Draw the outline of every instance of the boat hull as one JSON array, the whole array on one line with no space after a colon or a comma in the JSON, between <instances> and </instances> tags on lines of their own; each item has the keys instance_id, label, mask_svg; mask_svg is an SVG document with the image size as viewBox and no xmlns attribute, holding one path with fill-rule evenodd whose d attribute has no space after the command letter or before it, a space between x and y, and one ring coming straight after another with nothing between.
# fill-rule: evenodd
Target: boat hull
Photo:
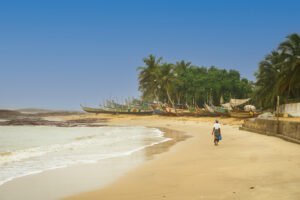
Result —
<instances>
[{"instance_id":1,"label":"boat hull","mask_svg":"<svg viewBox=\"0 0 300 200\"><path fill-rule=\"evenodd\" d=\"M139 115L152 115L153 113L153 111L138 111L136 112L124 111L108 110L100 108L93 108L81 106L84 111L89 113L102 114L100 113L105 114L122 114Z\"/></svg>"},{"instance_id":2,"label":"boat hull","mask_svg":"<svg viewBox=\"0 0 300 200\"><path fill-rule=\"evenodd\" d=\"M258 113L251 112L241 111L230 111L229 113L230 117L239 118L250 118L257 117L258 115Z\"/></svg>"}]
</instances>

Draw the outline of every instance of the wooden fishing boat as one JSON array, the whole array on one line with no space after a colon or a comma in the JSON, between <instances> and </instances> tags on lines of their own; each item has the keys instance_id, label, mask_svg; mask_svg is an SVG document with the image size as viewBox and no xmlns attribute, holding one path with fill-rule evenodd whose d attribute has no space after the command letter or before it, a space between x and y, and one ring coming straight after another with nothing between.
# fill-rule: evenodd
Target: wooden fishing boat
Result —
<instances>
[{"instance_id":1,"label":"wooden fishing boat","mask_svg":"<svg viewBox=\"0 0 300 200\"><path fill-rule=\"evenodd\" d=\"M141 110L135 109L137 110L131 109L126 110L128 111L123 110L119 110L106 108L97 108L85 107L81 105L82 108L85 112L98 114L102 113L109 114L124 114L141 115L151 115L153 114L153 110L146 110L148 111Z\"/></svg>"},{"instance_id":2,"label":"wooden fishing boat","mask_svg":"<svg viewBox=\"0 0 300 200\"><path fill-rule=\"evenodd\" d=\"M200 109L197 105L193 106L190 106L186 103L185 105L187 109L186 108L183 112L184 116L205 116L205 114L202 109Z\"/></svg>"},{"instance_id":3,"label":"wooden fishing boat","mask_svg":"<svg viewBox=\"0 0 300 200\"><path fill-rule=\"evenodd\" d=\"M196 104L194 116L199 117L204 117L213 116L215 115L207 111L203 108L199 108Z\"/></svg>"},{"instance_id":4,"label":"wooden fishing boat","mask_svg":"<svg viewBox=\"0 0 300 200\"><path fill-rule=\"evenodd\" d=\"M176 109L177 116L195 116L195 112L193 112L187 109Z\"/></svg>"},{"instance_id":5,"label":"wooden fishing boat","mask_svg":"<svg viewBox=\"0 0 300 200\"><path fill-rule=\"evenodd\" d=\"M115 114L123 114L138 115L151 115L153 114L153 110L149 111L145 111L141 110L133 111L130 110L126 111L111 111Z\"/></svg>"},{"instance_id":6,"label":"wooden fishing boat","mask_svg":"<svg viewBox=\"0 0 300 200\"><path fill-rule=\"evenodd\" d=\"M95 114L100 113L106 113L108 112L101 108L95 108L87 107L80 105L82 109L86 112L91 113L97 113Z\"/></svg>"},{"instance_id":7,"label":"wooden fishing boat","mask_svg":"<svg viewBox=\"0 0 300 200\"><path fill-rule=\"evenodd\" d=\"M214 109L205 103L204 106L205 111L210 114L208 115L210 116L218 116L218 115L214 110Z\"/></svg>"},{"instance_id":8,"label":"wooden fishing boat","mask_svg":"<svg viewBox=\"0 0 300 200\"><path fill-rule=\"evenodd\" d=\"M163 112L160 114L164 115L175 116L179 116L179 114L177 110L173 108L166 105L162 105L161 107Z\"/></svg>"},{"instance_id":9,"label":"wooden fishing boat","mask_svg":"<svg viewBox=\"0 0 300 200\"><path fill-rule=\"evenodd\" d=\"M229 113L230 117L241 118L251 118L256 117L260 114L259 113L251 111L240 111L234 110L236 111L229 111Z\"/></svg>"},{"instance_id":10,"label":"wooden fishing boat","mask_svg":"<svg viewBox=\"0 0 300 200\"><path fill-rule=\"evenodd\" d=\"M186 109L184 109L176 108L176 109L165 104L166 105L161 105L161 107L162 111L158 114L162 115L175 116L187 116L192 114Z\"/></svg>"},{"instance_id":11,"label":"wooden fishing boat","mask_svg":"<svg viewBox=\"0 0 300 200\"><path fill-rule=\"evenodd\" d=\"M215 111L213 112L221 116L229 116L229 114L228 109L222 107L212 106L210 107Z\"/></svg>"}]
</instances>

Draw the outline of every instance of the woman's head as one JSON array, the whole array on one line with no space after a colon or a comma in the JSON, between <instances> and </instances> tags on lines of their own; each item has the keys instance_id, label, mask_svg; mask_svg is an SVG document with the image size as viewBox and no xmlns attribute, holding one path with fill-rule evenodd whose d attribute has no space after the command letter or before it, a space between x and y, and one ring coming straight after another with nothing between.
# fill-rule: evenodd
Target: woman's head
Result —
<instances>
[{"instance_id":1,"label":"woman's head","mask_svg":"<svg viewBox=\"0 0 300 200\"><path fill-rule=\"evenodd\" d=\"M218 120L215 120L215 123L219 123Z\"/></svg>"}]
</instances>

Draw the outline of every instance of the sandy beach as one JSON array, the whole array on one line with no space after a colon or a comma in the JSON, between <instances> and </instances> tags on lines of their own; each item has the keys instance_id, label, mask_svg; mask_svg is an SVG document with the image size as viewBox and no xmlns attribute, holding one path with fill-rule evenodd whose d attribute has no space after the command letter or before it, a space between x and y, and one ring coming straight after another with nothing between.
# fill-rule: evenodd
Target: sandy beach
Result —
<instances>
[{"instance_id":1,"label":"sandy beach","mask_svg":"<svg viewBox=\"0 0 300 200\"><path fill-rule=\"evenodd\" d=\"M111 118L108 124L117 125L141 125L155 127L167 128L183 132L189 136L190 138L171 147L169 151L155 156L155 158L130 171L113 182L104 187L66 198L67 199L103 199L110 200L114 199L118 200L122 199L126 200L143 199L201 199L300 199L300 188L300 146L275 137L271 137L254 133L237 130L241 121L232 119L219 119L222 124L223 139L219 146L214 146L212 141L211 128L214 118L173 118L153 116L147 117L119 116L96 116L100 118L106 117ZM82 119L87 116L81 116Z\"/></svg>"},{"instance_id":2,"label":"sandy beach","mask_svg":"<svg viewBox=\"0 0 300 200\"><path fill-rule=\"evenodd\" d=\"M89 164L81 164L69 167L51 170L19 178L12 181L0 187L0 195L5 199L20 199L24 197L32 199L59 199L64 196L67 200L88 199L124 200L155 199L239 199L299 199L300 195L300 146L277 138L239 130L239 126L243 123L243 120L231 118L218 118L222 125L222 131L223 139L219 146L214 146L211 133L213 121L217 118L205 117L200 118L190 117L136 116L122 115L102 115L87 114L79 115L52 116L60 122L77 122L101 122L101 127L104 123L111 127L143 127L158 128L165 132L165 136L174 139L169 141L152 146L127 157L120 157Z\"/></svg>"}]
</instances>

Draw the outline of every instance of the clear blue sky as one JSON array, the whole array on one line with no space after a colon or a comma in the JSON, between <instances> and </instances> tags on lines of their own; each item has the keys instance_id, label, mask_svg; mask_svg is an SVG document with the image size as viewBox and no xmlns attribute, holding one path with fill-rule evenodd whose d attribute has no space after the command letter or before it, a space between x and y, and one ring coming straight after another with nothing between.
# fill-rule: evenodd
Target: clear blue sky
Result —
<instances>
[{"instance_id":1,"label":"clear blue sky","mask_svg":"<svg viewBox=\"0 0 300 200\"><path fill-rule=\"evenodd\" d=\"M139 96L136 67L143 65L142 58L152 54L163 57L167 61L172 62L183 59L191 62L196 65L210 66L214 65L222 68L239 70L242 76L254 80L254 73L260 60L280 43L289 34L295 32L300 33L300 1L284 0L180 0L123 0L90 1L86 0L12 1L0 2L0 108L10 108L33 107L60 109L79 109L79 104L96 105L108 97L116 97L120 99L129 96Z\"/></svg>"}]
</instances>

